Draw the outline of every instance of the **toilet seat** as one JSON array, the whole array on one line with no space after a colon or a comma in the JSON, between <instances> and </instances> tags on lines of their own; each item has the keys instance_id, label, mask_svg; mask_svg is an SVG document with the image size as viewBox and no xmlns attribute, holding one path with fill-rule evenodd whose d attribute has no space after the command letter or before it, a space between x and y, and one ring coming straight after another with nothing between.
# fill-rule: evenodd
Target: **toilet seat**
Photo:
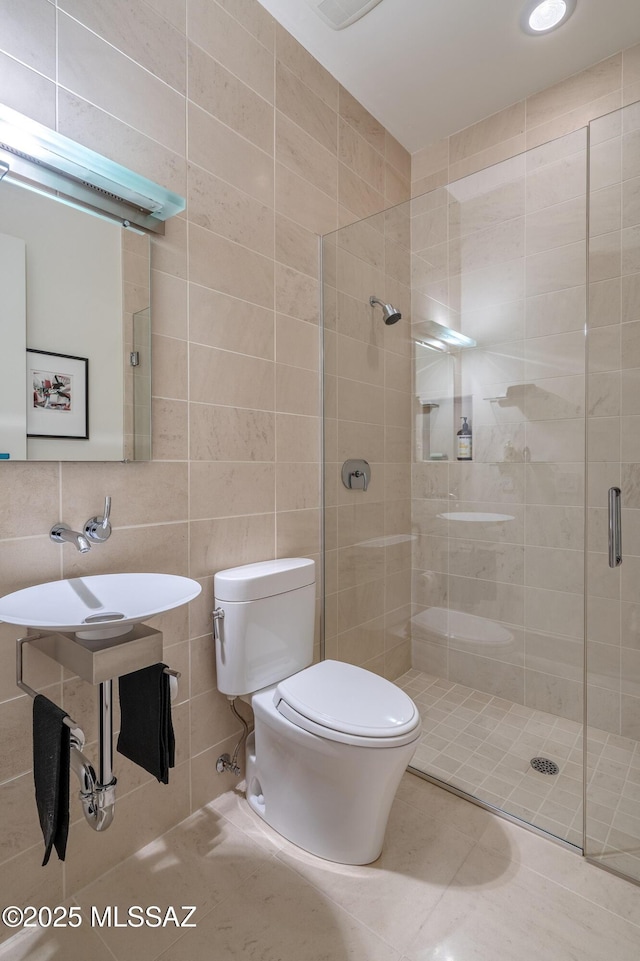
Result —
<instances>
[{"instance_id":1,"label":"toilet seat","mask_svg":"<svg viewBox=\"0 0 640 961\"><path fill-rule=\"evenodd\" d=\"M342 743L368 747L394 747L412 742L420 733L420 716L412 700L399 688L389 681L366 670L347 663L325 660L285 679L277 685L273 700L276 710L296 726L326 739Z\"/></svg>"}]
</instances>

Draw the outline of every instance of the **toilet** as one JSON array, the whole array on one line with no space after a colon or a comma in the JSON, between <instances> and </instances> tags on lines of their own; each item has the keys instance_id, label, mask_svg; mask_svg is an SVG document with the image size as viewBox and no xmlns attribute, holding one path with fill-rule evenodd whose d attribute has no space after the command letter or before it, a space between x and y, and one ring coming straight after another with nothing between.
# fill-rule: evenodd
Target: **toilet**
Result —
<instances>
[{"instance_id":1,"label":"toilet","mask_svg":"<svg viewBox=\"0 0 640 961\"><path fill-rule=\"evenodd\" d=\"M240 696L254 708L255 727L246 744L246 798L253 810L280 834L308 852L325 859L347 864L366 864L380 856L390 809L403 773L413 755L422 728L417 706L399 687L375 674L350 664L329 660L313 664L315 593L315 561L305 558L291 558L255 563L218 572L214 578L215 606L225 614L217 619L216 653L218 690L230 697Z\"/></svg>"}]
</instances>

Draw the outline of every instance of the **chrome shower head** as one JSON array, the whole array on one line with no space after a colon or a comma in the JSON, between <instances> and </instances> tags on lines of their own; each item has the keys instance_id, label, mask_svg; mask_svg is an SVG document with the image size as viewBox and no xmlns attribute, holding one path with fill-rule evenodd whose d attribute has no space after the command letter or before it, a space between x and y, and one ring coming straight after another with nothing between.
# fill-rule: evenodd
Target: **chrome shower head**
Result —
<instances>
[{"instance_id":1,"label":"chrome shower head","mask_svg":"<svg viewBox=\"0 0 640 961\"><path fill-rule=\"evenodd\" d=\"M401 312L392 305L387 303L383 303L380 299L372 295L369 300L370 306L378 305L382 308L383 314L383 319L386 325L390 325L394 324L401 319Z\"/></svg>"}]
</instances>

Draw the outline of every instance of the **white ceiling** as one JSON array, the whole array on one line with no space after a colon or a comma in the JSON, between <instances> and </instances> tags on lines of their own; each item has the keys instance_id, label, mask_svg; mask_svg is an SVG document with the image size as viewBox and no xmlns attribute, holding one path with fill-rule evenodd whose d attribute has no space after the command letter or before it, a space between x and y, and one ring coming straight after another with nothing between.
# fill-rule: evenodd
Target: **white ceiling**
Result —
<instances>
[{"instance_id":1,"label":"white ceiling","mask_svg":"<svg viewBox=\"0 0 640 961\"><path fill-rule=\"evenodd\" d=\"M627 47L640 41L640 0L578 0L575 12L564 26L545 36L530 36L520 30L519 19L527 0L383 0L359 21L339 31L332 30L304 0L260 0L263 6L355 96L410 152L414 151L498 111Z\"/></svg>"}]
</instances>

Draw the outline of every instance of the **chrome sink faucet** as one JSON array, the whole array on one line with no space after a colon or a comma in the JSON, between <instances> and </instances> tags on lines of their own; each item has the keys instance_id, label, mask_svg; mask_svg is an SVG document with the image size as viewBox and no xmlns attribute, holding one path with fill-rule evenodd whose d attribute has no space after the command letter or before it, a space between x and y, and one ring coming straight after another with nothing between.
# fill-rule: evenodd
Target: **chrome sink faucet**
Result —
<instances>
[{"instance_id":1,"label":"chrome sink faucet","mask_svg":"<svg viewBox=\"0 0 640 961\"><path fill-rule=\"evenodd\" d=\"M62 543L66 542L74 544L80 553L87 553L91 548L91 543L102 543L108 539L111 534L110 516L111 502L111 497L106 495L103 516L99 517L95 516L86 521L82 532L73 531L69 526L63 523L59 523L53 526L50 531L50 539L56 543Z\"/></svg>"}]
</instances>

